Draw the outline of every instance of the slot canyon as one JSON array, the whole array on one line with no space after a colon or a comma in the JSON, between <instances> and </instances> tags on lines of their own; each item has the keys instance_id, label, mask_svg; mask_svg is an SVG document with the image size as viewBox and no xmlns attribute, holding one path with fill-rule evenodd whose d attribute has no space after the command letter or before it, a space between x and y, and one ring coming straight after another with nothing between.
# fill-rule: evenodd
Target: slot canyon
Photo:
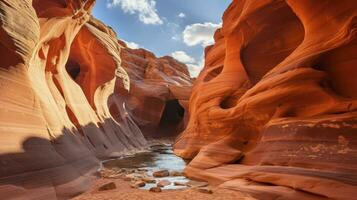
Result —
<instances>
[{"instance_id":1,"label":"slot canyon","mask_svg":"<svg viewBox=\"0 0 357 200\"><path fill-rule=\"evenodd\" d=\"M357 199L357 0L232 0L222 15L222 26L215 31L213 44L204 49L204 66L197 79L190 76L190 65L170 56L159 56L143 48L132 48L110 27L93 15L93 8L101 1L89 0L0 0L0 199L28 200L77 199L203 199L322 200L326 199L349 200ZM147 159L145 152L155 146L158 141L172 142L156 152L155 156L166 156L175 168L184 167L183 174L185 179L209 184L213 191L194 188L157 193L130 188L129 183L110 177L99 177L105 162L137 155L139 161ZM116 180L116 193L98 191L98 185Z\"/></svg>"}]
</instances>

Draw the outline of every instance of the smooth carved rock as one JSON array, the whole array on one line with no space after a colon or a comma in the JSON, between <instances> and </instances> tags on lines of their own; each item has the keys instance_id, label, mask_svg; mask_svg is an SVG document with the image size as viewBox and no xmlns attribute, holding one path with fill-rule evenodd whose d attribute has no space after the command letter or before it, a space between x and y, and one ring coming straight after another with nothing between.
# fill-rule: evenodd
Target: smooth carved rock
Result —
<instances>
[{"instance_id":1,"label":"smooth carved rock","mask_svg":"<svg viewBox=\"0 0 357 200\"><path fill-rule=\"evenodd\" d=\"M127 115L130 115L135 120L145 136L149 138L159 138L163 136L175 136L183 130L187 122L187 118L188 102L191 92L193 80L191 79L186 65L179 62L168 56L158 58L152 53L144 49L135 49L125 48L121 50L122 62L122 66L128 73L130 77L130 92L125 90L122 83L118 80L116 84L115 94L111 96L109 104L113 105L110 109L112 116L119 121ZM118 108L124 110L119 112ZM121 45L126 45L122 41Z\"/></svg>"},{"instance_id":2,"label":"smooth carved rock","mask_svg":"<svg viewBox=\"0 0 357 200\"><path fill-rule=\"evenodd\" d=\"M223 17L223 27L216 32L214 45L206 48L205 67L196 81L190 101L190 116L187 127L177 140L174 146L175 154L192 160L184 172L189 177L220 184L224 187L248 192L258 199L327 199L349 199L357 195L357 159L356 155L357 143L357 59L357 14L357 2L348 0L335 1L331 0L321 1L300 0L272 1L234 0L226 11Z\"/></svg>"},{"instance_id":3,"label":"smooth carved rock","mask_svg":"<svg viewBox=\"0 0 357 200\"><path fill-rule=\"evenodd\" d=\"M0 0L0 69L0 130L0 183L0 196L5 199L13 198L24 199L69 199L90 188L91 177L99 166L99 160L119 156L129 151L146 147L146 140L134 118L139 115L156 117L141 119L140 124L157 124L167 100L176 99L181 102L173 106L179 108L187 102L192 82L188 75L187 67L171 58L156 59L152 53L145 52L142 59L149 59L141 69L148 72L138 77L127 69L138 72L136 66L128 65L133 59L121 51L131 52L119 41L113 30L91 16L91 11L96 1L92 0ZM160 106L150 108L161 110L157 115L146 114L145 107L151 107L141 102L151 102L144 99L125 102L115 96L125 96L125 100L132 99L147 93L152 96L160 95ZM136 50L134 54L142 55L143 50ZM161 79L155 77L164 71ZM137 110L132 110L138 102ZM171 83L162 83L164 79Z\"/></svg>"}]
</instances>

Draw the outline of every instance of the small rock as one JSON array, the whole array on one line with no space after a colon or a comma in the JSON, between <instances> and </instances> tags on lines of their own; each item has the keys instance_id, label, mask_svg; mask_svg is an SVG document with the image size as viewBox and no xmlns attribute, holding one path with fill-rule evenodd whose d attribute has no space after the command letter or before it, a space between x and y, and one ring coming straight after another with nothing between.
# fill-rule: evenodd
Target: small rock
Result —
<instances>
[{"instance_id":1,"label":"small rock","mask_svg":"<svg viewBox=\"0 0 357 200\"><path fill-rule=\"evenodd\" d=\"M126 177L131 179L132 180L138 180L143 178L143 175L138 173L132 173L127 175L126 176Z\"/></svg>"},{"instance_id":2,"label":"small rock","mask_svg":"<svg viewBox=\"0 0 357 200\"><path fill-rule=\"evenodd\" d=\"M167 180L162 180L157 183L157 187L163 187L167 186L171 184L171 182Z\"/></svg>"},{"instance_id":3,"label":"small rock","mask_svg":"<svg viewBox=\"0 0 357 200\"><path fill-rule=\"evenodd\" d=\"M171 171L170 174L170 176L183 176L183 173L178 171Z\"/></svg>"},{"instance_id":4,"label":"small rock","mask_svg":"<svg viewBox=\"0 0 357 200\"><path fill-rule=\"evenodd\" d=\"M143 177L142 180L143 181L146 183L156 183L156 180L150 177Z\"/></svg>"},{"instance_id":5,"label":"small rock","mask_svg":"<svg viewBox=\"0 0 357 200\"><path fill-rule=\"evenodd\" d=\"M156 177L166 177L170 175L169 171L167 170L159 170L161 171L157 171L153 173L153 176Z\"/></svg>"},{"instance_id":6,"label":"small rock","mask_svg":"<svg viewBox=\"0 0 357 200\"><path fill-rule=\"evenodd\" d=\"M115 174L116 174L115 171L107 169L103 168L105 169L103 169L99 172L102 178L107 178L112 175Z\"/></svg>"},{"instance_id":7,"label":"small rock","mask_svg":"<svg viewBox=\"0 0 357 200\"><path fill-rule=\"evenodd\" d=\"M174 185L177 186L186 186L186 183L182 182L174 182Z\"/></svg>"},{"instance_id":8,"label":"small rock","mask_svg":"<svg viewBox=\"0 0 357 200\"><path fill-rule=\"evenodd\" d=\"M105 184L98 188L100 189L97 190L102 191L111 190L116 189L116 186L114 182L110 182L110 183Z\"/></svg>"},{"instance_id":9,"label":"small rock","mask_svg":"<svg viewBox=\"0 0 357 200\"><path fill-rule=\"evenodd\" d=\"M190 187L204 187L208 186L208 183L207 182L203 182L195 181L192 180L188 182L187 183L186 185Z\"/></svg>"},{"instance_id":10,"label":"small rock","mask_svg":"<svg viewBox=\"0 0 357 200\"><path fill-rule=\"evenodd\" d=\"M108 178L112 178L117 179L115 178L120 178L124 175L120 174L113 174L106 177Z\"/></svg>"},{"instance_id":11,"label":"small rock","mask_svg":"<svg viewBox=\"0 0 357 200\"><path fill-rule=\"evenodd\" d=\"M148 190L151 192L162 192L162 189L159 187L153 187Z\"/></svg>"},{"instance_id":12,"label":"small rock","mask_svg":"<svg viewBox=\"0 0 357 200\"><path fill-rule=\"evenodd\" d=\"M112 170L118 173L121 173L125 171L125 170L122 169L117 167L113 167L115 168L112 168Z\"/></svg>"},{"instance_id":13,"label":"small rock","mask_svg":"<svg viewBox=\"0 0 357 200\"><path fill-rule=\"evenodd\" d=\"M138 188L143 187L147 184L143 181L136 181L135 183L131 184L132 189L133 188Z\"/></svg>"},{"instance_id":14,"label":"small rock","mask_svg":"<svg viewBox=\"0 0 357 200\"><path fill-rule=\"evenodd\" d=\"M200 193L212 194L213 192L210 188L206 187L199 187L201 188L197 188L197 191L202 192Z\"/></svg>"},{"instance_id":15,"label":"small rock","mask_svg":"<svg viewBox=\"0 0 357 200\"><path fill-rule=\"evenodd\" d=\"M148 172L148 169L142 168L138 168L137 171L142 172Z\"/></svg>"},{"instance_id":16,"label":"small rock","mask_svg":"<svg viewBox=\"0 0 357 200\"><path fill-rule=\"evenodd\" d=\"M123 179L125 181L131 181L132 179L130 177L124 176Z\"/></svg>"}]
</instances>

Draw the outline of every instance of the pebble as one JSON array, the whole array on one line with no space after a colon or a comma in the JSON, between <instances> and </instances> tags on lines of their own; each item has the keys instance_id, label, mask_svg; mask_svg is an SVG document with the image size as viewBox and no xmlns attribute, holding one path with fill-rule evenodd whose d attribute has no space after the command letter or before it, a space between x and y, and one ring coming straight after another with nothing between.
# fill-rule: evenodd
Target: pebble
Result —
<instances>
[{"instance_id":1,"label":"pebble","mask_svg":"<svg viewBox=\"0 0 357 200\"><path fill-rule=\"evenodd\" d=\"M111 190L116 189L116 186L114 182L110 182L110 183L105 184L98 188L100 189L97 190L102 191Z\"/></svg>"},{"instance_id":2,"label":"pebble","mask_svg":"<svg viewBox=\"0 0 357 200\"><path fill-rule=\"evenodd\" d=\"M143 181L147 183L156 183L156 180L150 177L146 177L142 178L142 182Z\"/></svg>"},{"instance_id":3,"label":"pebble","mask_svg":"<svg viewBox=\"0 0 357 200\"><path fill-rule=\"evenodd\" d=\"M199 187L201 188L197 188L197 191L202 192L200 193L212 194L213 192L210 188L206 187Z\"/></svg>"},{"instance_id":4,"label":"pebble","mask_svg":"<svg viewBox=\"0 0 357 200\"><path fill-rule=\"evenodd\" d=\"M174 182L174 185L177 186L186 186L186 183L182 182Z\"/></svg>"},{"instance_id":5,"label":"pebble","mask_svg":"<svg viewBox=\"0 0 357 200\"><path fill-rule=\"evenodd\" d=\"M159 187L153 187L148 190L151 192L162 192L162 189Z\"/></svg>"},{"instance_id":6,"label":"pebble","mask_svg":"<svg viewBox=\"0 0 357 200\"><path fill-rule=\"evenodd\" d=\"M162 180L157 183L157 187L164 187L172 184L171 183L171 182L167 180Z\"/></svg>"},{"instance_id":7,"label":"pebble","mask_svg":"<svg viewBox=\"0 0 357 200\"><path fill-rule=\"evenodd\" d=\"M132 189L133 188L138 188L143 187L147 184L143 181L136 181L136 182L131 184Z\"/></svg>"},{"instance_id":8,"label":"pebble","mask_svg":"<svg viewBox=\"0 0 357 200\"><path fill-rule=\"evenodd\" d=\"M169 171L167 170L159 170L161 171L157 171L153 173L153 176L156 177L166 177L170 175Z\"/></svg>"},{"instance_id":9,"label":"pebble","mask_svg":"<svg viewBox=\"0 0 357 200\"><path fill-rule=\"evenodd\" d=\"M170 176L183 176L183 173L178 171L171 171L170 174Z\"/></svg>"}]
</instances>

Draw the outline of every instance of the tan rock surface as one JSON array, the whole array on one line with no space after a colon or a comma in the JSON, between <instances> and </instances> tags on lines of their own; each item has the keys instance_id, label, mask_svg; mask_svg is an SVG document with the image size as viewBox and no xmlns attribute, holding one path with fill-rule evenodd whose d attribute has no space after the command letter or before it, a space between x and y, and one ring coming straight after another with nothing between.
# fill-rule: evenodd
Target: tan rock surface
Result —
<instances>
[{"instance_id":1,"label":"tan rock surface","mask_svg":"<svg viewBox=\"0 0 357 200\"><path fill-rule=\"evenodd\" d=\"M20 199L67 199L88 189L94 172L99 166L99 160L119 156L127 152L146 147L146 140L133 118L123 109L121 104L114 104L109 96L119 95L121 91L115 91L115 86L124 90L129 90L131 85L129 75L122 66L122 59L126 59L121 53L122 46L116 35L111 29L92 17L90 13L95 1L90 0L0 0L0 91L0 193L1 199L15 198ZM189 99L180 94L181 84L170 84L170 92L165 85L163 94L175 93L180 100ZM178 68L174 68L163 76L168 79L174 72L181 74L174 77L179 79L182 73L174 70L187 70L183 64ZM167 58L162 58L163 69L169 69L171 63L177 62ZM155 76L156 65L152 64L147 69L149 76ZM111 113L112 109L121 111L120 117ZM143 81L140 85L148 90L152 88ZM140 81L136 76L133 80ZM184 88L184 93L189 91ZM132 87L134 94L136 89Z\"/></svg>"},{"instance_id":2,"label":"tan rock surface","mask_svg":"<svg viewBox=\"0 0 357 200\"><path fill-rule=\"evenodd\" d=\"M223 28L217 31L215 36L216 44L207 48L205 66L195 84L190 101L190 118L186 130L179 136L174 147L177 155L194 159L185 170L186 175L228 188L249 192L259 199L355 199L357 194L357 89L357 72L355 67L357 63L357 40L356 36L357 2L348 0L335 1L331 0L284 0L272 1L234 0L223 16Z\"/></svg>"}]
</instances>

